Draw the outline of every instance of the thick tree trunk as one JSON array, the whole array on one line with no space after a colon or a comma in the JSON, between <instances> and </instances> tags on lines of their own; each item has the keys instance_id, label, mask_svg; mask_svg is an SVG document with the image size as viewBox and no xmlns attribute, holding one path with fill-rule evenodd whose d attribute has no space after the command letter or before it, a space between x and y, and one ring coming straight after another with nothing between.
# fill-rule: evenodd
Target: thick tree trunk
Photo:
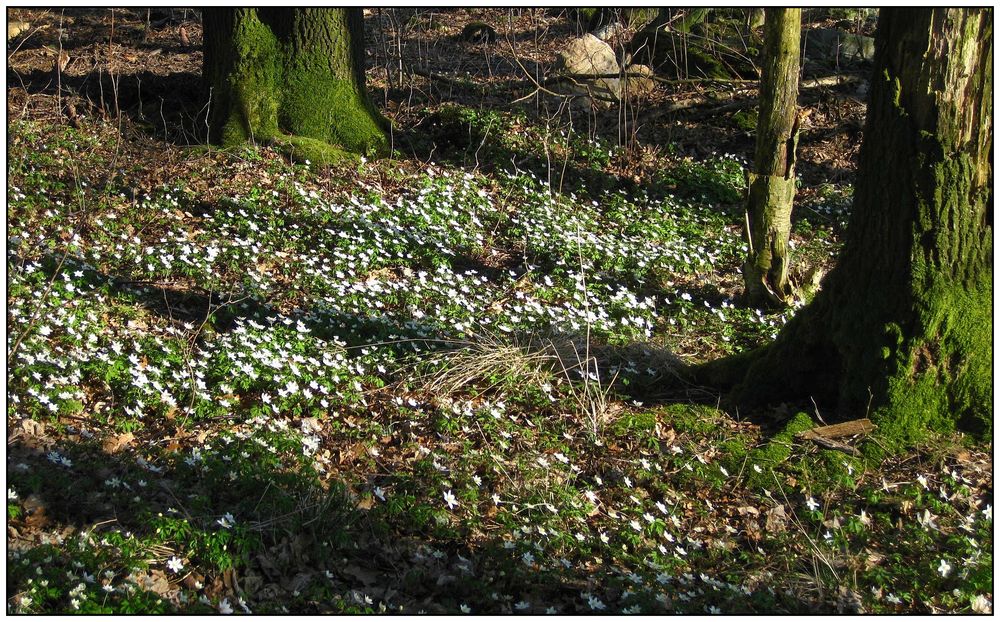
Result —
<instances>
[{"instance_id":1,"label":"thick tree trunk","mask_svg":"<svg viewBox=\"0 0 1000 622\"><path fill-rule=\"evenodd\" d=\"M765 40L761 81L754 170L748 174L747 225L748 256L743 268L746 302L753 306L785 306L792 302L793 292L788 276L791 217L795 192L795 153L798 137L797 106L801 9L767 8L765 16Z\"/></svg>"},{"instance_id":2,"label":"thick tree trunk","mask_svg":"<svg viewBox=\"0 0 1000 622\"><path fill-rule=\"evenodd\" d=\"M992 429L992 9L882 9L877 33L875 67L853 209L841 258L812 304L795 317L773 344L757 352L707 365L700 371L702 379L738 383L730 396L743 406L814 397L822 409L837 405L845 418L863 417L869 410L887 440L906 444L932 431L947 431L957 426L974 432Z\"/></svg>"},{"instance_id":3,"label":"thick tree trunk","mask_svg":"<svg viewBox=\"0 0 1000 622\"><path fill-rule=\"evenodd\" d=\"M204 10L204 78L210 97L210 141L230 146L250 141L279 143L304 157L319 161L335 160L340 148L356 153L383 152L387 146L386 123L367 97L364 73L363 21L361 9L306 8L292 9L243 9L213 8Z\"/></svg>"}]
</instances>

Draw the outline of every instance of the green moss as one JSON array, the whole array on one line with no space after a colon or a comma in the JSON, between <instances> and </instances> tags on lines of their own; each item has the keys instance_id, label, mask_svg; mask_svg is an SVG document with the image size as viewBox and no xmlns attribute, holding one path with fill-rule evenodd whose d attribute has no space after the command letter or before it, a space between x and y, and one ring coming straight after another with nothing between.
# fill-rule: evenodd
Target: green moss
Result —
<instances>
[{"instance_id":1,"label":"green moss","mask_svg":"<svg viewBox=\"0 0 1000 622\"><path fill-rule=\"evenodd\" d=\"M327 149L311 141L297 141L278 138L284 133L326 142L343 150L369 155L385 155L389 152L388 123L369 101L351 66L351 54L342 48L351 44L348 37L327 42L319 35L315 42L315 50L303 49L289 41L283 24L274 20L264 23L254 8L236 11L231 41L226 41L225 54L225 67L207 67L206 74L212 85L214 102L220 112L213 114L213 137L226 147L252 142L260 144L273 141L314 162L333 162L342 159L334 148ZM334 20L333 31L348 27L329 15Z\"/></svg>"},{"instance_id":2,"label":"green moss","mask_svg":"<svg viewBox=\"0 0 1000 622\"><path fill-rule=\"evenodd\" d=\"M816 490L820 489L831 490L842 489L853 490L857 486L858 478L866 469L866 460L854 457L838 451L824 450L814 453L809 453L802 456L794 466L793 471L797 479L797 487L809 490Z\"/></svg>"},{"instance_id":3,"label":"green moss","mask_svg":"<svg viewBox=\"0 0 1000 622\"><path fill-rule=\"evenodd\" d=\"M993 400L992 339L992 237L978 232L990 202L975 192L982 176L975 161L967 152L950 157L946 144L957 141L952 136L920 134L919 181L914 193L913 252L910 292L914 299L912 320L907 324L892 323L885 326L888 376L885 398L873 414L885 446L899 450L935 434L950 433L957 428L984 436L992 433Z\"/></svg>"},{"instance_id":4,"label":"green moss","mask_svg":"<svg viewBox=\"0 0 1000 622\"><path fill-rule=\"evenodd\" d=\"M646 411L629 413L623 415L613 423L612 429L615 434L622 436L632 435L638 433L640 434L652 432L655 428L656 424L656 416L654 412Z\"/></svg>"},{"instance_id":5,"label":"green moss","mask_svg":"<svg viewBox=\"0 0 1000 622\"><path fill-rule=\"evenodd\" d=\"M273 138L272 142L279 150L287 155L295 162L308 162L313 166L327 166L359 161L359 155L347 151L329 142L303 136L289 135L284 135Z\"/></svg>"},{"instance_id":6,"label":"green moss","mask_svg":"<svg viewBox=\"0 0 1000 622\"><path fill-rule=\"evenodd\" d=\"M732 118L737 127L748 132L755 132L757 127L758 115L756 110L742 110L735 113Z\"/></svg>"},{"instance_id":7,"label":"green moss","mask_svg":"<svg viewBox=\"0 0 1000 622\"><path fill-rule=\"evenodd\" d=\"M634 7L620 9L627 23L628 27L633 28L640 28L656 19L659 14L659 7Z\"/></svg>"},{"instance_id":8,"label":"green moss","mask_svg":"<svg viewBox=\"0 0 1000 622\"><path fill-rule=\"evenodd\" d=\"M703 77L711 79L726 80L732 79L734 76L723 64L723 63L710 52L696 45L691 45L687 50L686 55L688 75L695 77Z\"/></svg>"},{"instance_id":9,"label":"green moss","mask_svg":"<svg viewBox=\"0 0 1000 622\"><path fill-rule=\"evenodd\" d=\"M957 427L985 436L992 432L993 377L992 370L992 318L991 276L983 276L978 286L969 291L963 286L936 287L927 292L925 299L933 303L924 307L925 336L905 348L909 355L901 369L889 381L887 404L873 413L872 418L879 426L879 436L889 448L901 448L918 442L932 433L948 433Z\"/></svg>"},{"instance_id":10,"label":"green moss","mask_svg":"<svg viewBox=\"0 0 1000 622\"><path fill-rule=\"evenodd\" d=\"M302 71L286 76L284 89L286 93L279 116L280 126L297 135L322 140L340 146L349 151L362 154L385 155L388 151L388 142L384 128L385 120L364 101L350 80L337 79L314 72Z\"/></svg>"},{"instance_id":11,"label":"green moss","mask_svg":"<svg viewBox=\"0 0 1000 622\"><path fill-rule=\"evenodd\" d=\"M720 442L718 445L719 455L719 460L728 471L734 475L740 471L748 460L750 449L744 440L739 438L731 438Z\"/></svg>"},{"instance_id":12,"label":"green moss","mask_svg":"<svg viewBox=\"0 0 1000 622\"><path fill-rule=\"evenodd\" d=\"M589 27L590 24L593 23L600 14L601 9L592 7L586 7L577 9L577 16L580 22Z\"/></svg>"},{"instance_id":13,"label":"green moss","mask_svg":"<svg viewBox=\"0 0 1000 622\"><path fill-rule=\"evenodd\" d=\"M669 405L661 410L662 414L665 420L677 431L695 434L709 434L717 428L717 422L722 414L718 409L702 405L678 403Z\"/></svg>"},{"instance_id":14,"label":"green moss","mask_svg":"<svg viewBox=\"0 0 1000 622\"><path fill-rule=\"evenodd\" d=\"M278 94L281 74L279 43L271 28L261 22L254 10L247 10L237 19L232 38L232 53L233 65L228 75L221 75L217 78L226 82L215 84L214 93L228 94L229 101L219 102L224 106L228 103L229 113L222 126L221 139L222 146L232 146L255 140L267 140L277 133Z\"/></svg>"},{"instance_id":15,"label":"green moss","mask_svg":"<svg viewBox=\"0 0 1000 622\"><path fill-rule=\"evenodd\" d=\"M815 425L810 416L801 412L793 416L778 433L771 438L767 444L750 452L748 460L747 479L749 486L756 488L772 488L776 485L771 471L787 460L791 454L794 438L797 433L811 429ZM755 470L754 466L760 467L760 471Z\"/></svg>"},{"instance_id":16,"label":"green moss","mask_svg":"<svg viewBox=\"0 0 1000 622\"><path fill-rule=\"evenodd\" d=\"M707 8L695 8L688 11L677 23L673 25L673 29L679 32L687 33L692 31L696 26L703 24L710 13L711 9Z\"/></svg>"}]
</instances>

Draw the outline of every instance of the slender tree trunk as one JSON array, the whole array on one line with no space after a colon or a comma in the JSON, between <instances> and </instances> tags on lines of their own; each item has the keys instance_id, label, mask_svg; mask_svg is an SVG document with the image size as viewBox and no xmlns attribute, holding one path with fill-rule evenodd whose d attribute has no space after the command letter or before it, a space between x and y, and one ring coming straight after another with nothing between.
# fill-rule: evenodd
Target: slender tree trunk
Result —
<instances>
[{"instance_id":1,"label":"slender tree trunk","mask_svg":"<svg viewBox=\"0 0 1000 622\"><path fill-rule=\"evenodd\" d=\"M842 415L854 418L871 413L886 439L903 445L934 431L947 431L956 427L979 432L991 430L993 413L992 320L992 9L882 9L876 40L875 67L852 214L840 260L814 301L788 324L773 344L751 354L710 364L699 370L703 379L737 383L730 397L745 406L813 397L825 409L838 405Z\"/></svg>"},{"instance_id":2,"label":"slender tree trunk","mask_svg":"<svg viewBox=\"0 0 1000 622\"><path fill-rule=\"evenodd\" d=\"M791 303L793 291L788 277L791 218L795 192L795 154L798 136L797 106L801 9L768 8L765 12L765 36L754 170L748 174L747 230L748 256L743 268L747 304L754 306L784 306Z\"/></svg>"},{"instance_id":3,"label":"slender tree trunk","mask_svg":"<svg viewBox=\"0 0 1000 622\"><path fill-rule=\"evenodd\" d=\"M362 9L353 8L243 9L213 8L204 10L204 80L210 96L210 140L228 146L251 141L278 143L306 157L321 161L335 158L339 148L356 153L384 151L387 145L385 121L370 102L365 85Z\"/></svg>"}]
</instances>

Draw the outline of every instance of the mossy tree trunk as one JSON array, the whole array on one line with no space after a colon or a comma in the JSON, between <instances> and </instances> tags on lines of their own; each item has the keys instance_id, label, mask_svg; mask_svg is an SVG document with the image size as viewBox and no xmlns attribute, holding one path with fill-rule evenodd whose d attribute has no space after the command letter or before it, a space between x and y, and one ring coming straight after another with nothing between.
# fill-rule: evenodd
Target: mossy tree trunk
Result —
<instances>
[{"instance_id":1,"label":"mossy tree trunk","mask_svg":"<svg viewBox=\"0 0 1000 622\"><path fill-rule=\"evenodd\" d=\"M753 306L786 306L793 301L792 287L789 281L789 241L792 211L795 193L795 154L798 137L797 106L801 20L801 9L768 8L765 12L765 42L763 52L754 170L748 172L747 227L748 255L743 268L746 302Z\"/></svg>"},{"instance_id":2,"label":"mossy tree trunk","mask_svg":"<svg viewBox=\"0 0 1000 622\"><path fill-rule=\"evenodd\" d=\"M363 20L361 9L355 8L209 8L204 10L204 82L209 91L210 141L228 146L251 142L275 143L316 162L336 160L346 151L355 153L384 152L387 147L387 123L370 102L365 86Z\"/></svg>"},{"instance_id":3,"label":"mossy tree trunk","mask_svg":"<svg viewBox=\"0 0 1000 622\"><path fill-rule=\"evenodd\" d=\"M875 67L852 212L841 257L812 303L790 321L774 343L755 352L711 363L696 371L703 381L735 385L729 397L744 407L814 398L827 413L838 405L841 416L853 419L869 412L887 440L903 444L917 440L930 431L948 431L956 427L979 432L991 431L993 410L992 339L992 9L882 9L877 30Z\"/></svg>"}]
</instances>

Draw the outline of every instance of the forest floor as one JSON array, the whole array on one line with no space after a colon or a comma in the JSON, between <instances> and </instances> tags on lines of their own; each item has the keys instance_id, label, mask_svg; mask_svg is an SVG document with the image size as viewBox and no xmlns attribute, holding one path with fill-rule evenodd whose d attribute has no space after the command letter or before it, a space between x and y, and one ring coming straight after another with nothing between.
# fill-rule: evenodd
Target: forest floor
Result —
<instances>
[{"instance_id":1,"label":"forest floor","mask_svg":"<svg viewBox=\"0 0 1000 622\"><path fill-rule=\"evenodd\" d=\"M751 83L662 82L645 98L591 111L543 99L523 84L548 75L556 50L583 30L566 14L528 9L427 11L384 9L366 13L370 89L394 127L395 157L321 170L259 146L224 152L205 145L199 19L191 10L9 10L8 18L30 24L8 47L7 344L7 605L9 613L199 613L891 613L992 611L992 445L949 435L891 457L879 447L878 432L845 440L847 452L822 448L796 434L836 419L822 404L782 404L758 413L729 412L717 393L669 380L679 364L722 357L769 342L793 313L749 309L740 304L744 173L754 145L746 114L757 96ZM842 83L805 90L793 259L799 282L832 266L848 215L864 112L862 69ZM461 28L475 19L493 24L500 36L494 44L462 41Z\"/></svg>"}]
</instances>

